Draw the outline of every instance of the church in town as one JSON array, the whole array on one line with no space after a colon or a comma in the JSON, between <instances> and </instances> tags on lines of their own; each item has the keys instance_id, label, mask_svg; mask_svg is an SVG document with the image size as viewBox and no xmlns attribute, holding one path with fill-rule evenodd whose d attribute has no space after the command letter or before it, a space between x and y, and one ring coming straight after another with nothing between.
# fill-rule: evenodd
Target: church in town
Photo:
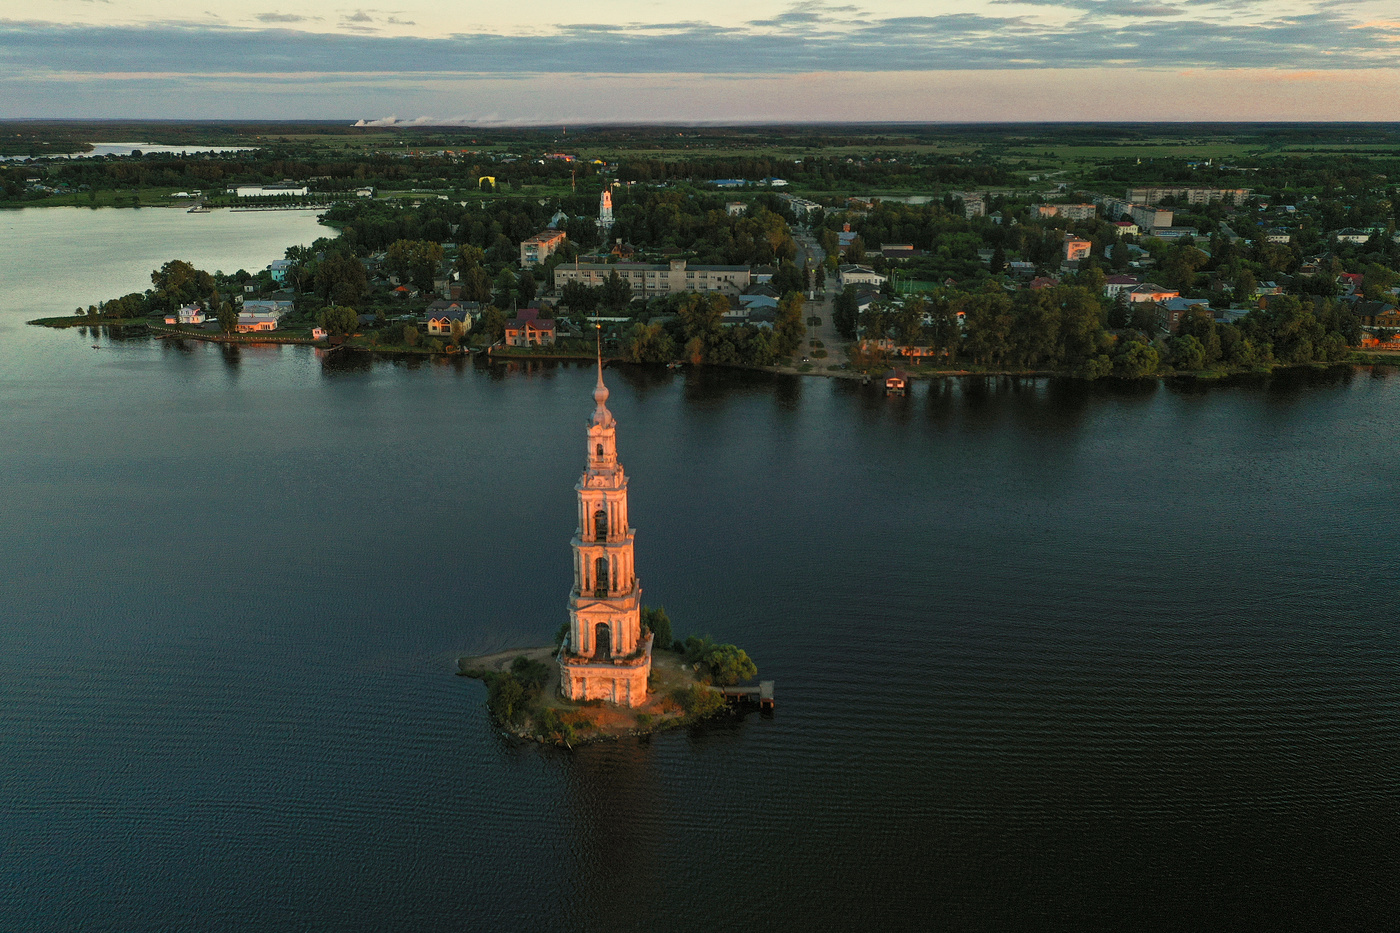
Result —
<instances>
[{"instance_id":1,"label":"church in town","mask_svg":"<svg viewBox=\"0 0 1400 933\"><path fill-rule=\"evenodd\" d=\"M615 421L605 402L610 394L603 381L600 356L597 383L593 395L596 405L587 430L587 467L576 486L578 505L578 529L572 540L574 578L569 607L569 630L559 656L562 695L573 700L604 700L633 708L646 702L651 663L652 635L641 633L641 591L633 566L634 530L629 525L626 475L617 457Z\"/></svg>"}]
</instances>

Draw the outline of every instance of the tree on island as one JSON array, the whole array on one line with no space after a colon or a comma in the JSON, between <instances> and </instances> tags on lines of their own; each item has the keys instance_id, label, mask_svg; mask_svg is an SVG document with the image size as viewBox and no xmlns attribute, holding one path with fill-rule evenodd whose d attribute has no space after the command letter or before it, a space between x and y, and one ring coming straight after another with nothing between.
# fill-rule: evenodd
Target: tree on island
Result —
<instances>
[{"instance_id":1,"label":"tree on island","mask_svg":"<svg viewBox=\"0 0 1400 933\"><path fill-rule=\"evenodd\" d=\"M707 636L692 636L687 637L684 644L686 661L690 663L699 663L707 672L713 683L722 686L729 686L757 675L757 668L745 651L732 644L720 644L713 641Z\"/></svg>"},{"instance_id":2,"label":"tree on island","mask_svg":"<svg viewBox=\"0 0 1400 933\"><path fill-rule=\"evenodd\" d=\"M664 607L653 608L644 606L641 611L641 623L643 630L652 632L654 636L653 643L653 650L671 650L673 646L673 634L671 621Z\"/></svg>"}]
</instances>

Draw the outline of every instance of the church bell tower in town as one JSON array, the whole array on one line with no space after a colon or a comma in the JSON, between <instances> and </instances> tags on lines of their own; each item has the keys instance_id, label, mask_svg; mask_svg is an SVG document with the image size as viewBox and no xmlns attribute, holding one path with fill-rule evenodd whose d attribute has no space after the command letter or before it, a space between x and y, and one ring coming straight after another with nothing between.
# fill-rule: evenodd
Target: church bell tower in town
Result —
<instances>
[{"instance_id":1,"label":"church bell tower in town","mask_svg":"<svg viewBox=\"0 0 1400 933\"><path fill-rule=\"evenodd\" d=\"M571 700L604 700L626 706L638 706L646 701L651 662L652 635L641 633L641 591L633 566L634 530L629 524L626 475L617 457L615 420L605 404L610 393L603 381L600 353L597 382L593 395L596 405L587 430L587 467L576 486L578 505L578 529L572 540L573 582L569 606L569 632L559 655L562 693Z\"/></svg>"}]
</instances>

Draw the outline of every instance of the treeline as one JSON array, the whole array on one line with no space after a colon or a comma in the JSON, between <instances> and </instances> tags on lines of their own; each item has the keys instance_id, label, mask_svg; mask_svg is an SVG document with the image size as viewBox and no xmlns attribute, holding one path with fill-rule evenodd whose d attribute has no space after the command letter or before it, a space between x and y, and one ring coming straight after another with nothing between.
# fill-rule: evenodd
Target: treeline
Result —
<instances>
[{"instance_id":1,"label":"treeline","mask_svg":"<svg viewBox=\"0 0 1400 933\"><path fill-rule=\"evenodd\" d=\"M621 352L631 362L652 363L687 362L693 364L768 366L784 364L799 348L805 329L802 295L793 291L780 300L772 329L751 325L726 326L721 320L729 307L727 298L717 294L703 295L694 293L676 296L652 304L652 319L634 324L621 337Z\"/></svg>"},{"instance_id":2,"label":"treeline","mask_svg":"<svg viewBox=\"0 0 1400 933\"><path fill-rule=\"evenodd\" d=\"M710 181L718 179L735 178L756 182L773 176L815 188L833 184L861 184L883 187L896 186L918 188L943 184L998 185L1008 183L1013 178L1003 167L986 161L953 156L929 156L910 152L894 156L851 159L810 155L798 161L768 157L703 157L665 160L628 157L619 164L619 179L625 182Z\"/></svg>"},{"instance_id":3,"label":"treeline","mask_svg":"<svg viewBox=\"0 0 1400 933\"><path fill-rule=\"evenodd\" d=\"M951 365L964 361L992 369L1070 371L1089 380L1111 376L1137 378L1156 374L1167 368L1193 371L1214 368L1238 370L1345 360L1361 332L1354 314L1326 298L1307 301L1284 295L1270 301L1268 308L1250 312L1236 324L1216 323L1207 309L1187 316L1174 336L1154 340L1147 336L1158 328L1151 305L1144 302L1129 309L1104 304L1096 288L1073 284L1009 293L994 284L974 293L941 289L928 299L908 298L900 308L876 306L859 317L855 310L855 290L849 287L835 301L834 324L846 338L864 337L863 350L853 358L857 365L876 365L889 348L876 341L931 348Z\"/></svg>"},{"instance_id":4,"label":"treeline","mask_svg":"<svg viewBox=\"0 0 1400 933\"><path fill-rule=\"evenodd\" d=\"M502 164L477 155L435 152L373 151L279 144L263 145L249 152L180 155L160 152L54 161L43 166L45 185L66 184L69 188L112 189L157 187L219 189L245 184L266 184L291 179L322 192L345 192L361 186L389 187L411 185L418 188L478 190L482 176L495 177L498 187L592 178L598 169L590 163L527 159ZM35 173L34 165L0 164L0 184L11 198L23 191L23 182Z\"/></svg>"},{"instance_id":5,"label":"treeline","mask_svg":"<svg viewBox=\"0 0 1400 933\"><path fill-rule=\"evenodd\" d=\"M614 224L610 237L646 249L663 251L670 249L691 253L695 263L748 265L771 264L796 257L796 245L785 217L776 198L758 202L738 216L728 214L721 199L685 188L664 190L646 189L620 194L613 202Z\"/></svg>"}]
</instances>

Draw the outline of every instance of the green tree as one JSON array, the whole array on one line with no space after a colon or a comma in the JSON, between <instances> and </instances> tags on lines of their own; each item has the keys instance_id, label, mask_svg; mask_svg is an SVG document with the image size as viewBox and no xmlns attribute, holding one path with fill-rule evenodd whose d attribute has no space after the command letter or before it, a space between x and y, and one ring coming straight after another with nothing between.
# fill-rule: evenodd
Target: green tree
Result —
<instances>
[{"instance_id":1,"label":"green tree","mask_svg":"<svg viewBox=\"0 0 1400 933\"><path fill-rule=\"evenodd\" d=\"M533 272L527 269L522 269L518 278L519 300L522 306L526 306L535 299L537 292L537 284Z\"/></svg>"},{"instance_id":2,"label":"green tree","mask_svg":"<svg viewBox=\"0 0 1400 933\"><path fill-rule=\"evenodd\" d=\"M481 329L492 345L503 340L506 321L503 313L493 305L488 305L482 313L481 322Z\"/></svg>"},{"instance_id":3,"label":"green tree","mask_svg":"<svg viewBox=\"0 0 1400 933\"><path fill-rule=\"evenodd\" d=\"M358 326L358 317L355 309L342 305L324 308L318 316L318 323L330 333L338 335L346 335L354 332Z\"/></svg>"},{"instance_id":4,"label":"green tree","mask_svg":"<svg viewBox=\"0 0 1400 933\"><path fill-rule=\"evenodd\" d=\"M1172 362L1175 368L1194 371L1205 368L1206 355L1204 346L1197 337L1190 335L1178 335L1171 340L1171 352Z\"/></svg>"},{"instance_id":5,"label":"green tree","mask_svg":"<svg viewBox=\"0 0 1400 933\"><path fill-rule=\"evenodd\" d=\"M441 244L433 241L401 239L391 243L387 250L386 261L388 267L401 283L411 283L422 291L430 291L443 260L443 252Z\"/></svg>"},{"instance_id":6,"label":"green tree","mask_svg":"<svg viewBox=\"0 0 1400 933\"><path fill-rule=\"evenodd\" d=\"M854 339L856 335L858 311L857 292L855 285L848 285L834 298L832 314L833 325L841 336L847 339Z\"/></svg>"},{"instance_id":7,"label":"green tree","mask_svg":"<svg viewBox=\"0 0 1400 933\"><path fill-rule=\"evenodd\" d=\"M217 319L221 332L225 334L231 334L236 331L239 317L239 313L231 302L225 301L218 306Z\"/></svg>"},{"instance_id":8,"label":"green tree","mask_svg":"<svg viewBox=\"0 0 1400 933\"><path fill-rule=\"evenodd\" d=\"M156 306L164 310L174 310L197 301L209 301L216 293L215 283L212 275L194 267L189 262L174 260L164 264L161 268L152 272L151 279L154 287Z\"/></svg>"},{"instance_id":9,"label":"green tree","mask_svg":"<svg viewBox=\"0 0 1400 933\"><path fill-rule=\"evenodd\" d=\"M601 287L601 292L599 296L599 303L603 308L616 312L624 311L630 303L632 295L631 285L615 271L611 271Z\"/></svg>"},{"instance_id":10,"label":"green tree","mask_svg":"<svg viewBox=\"0 0 1400 933\"><path fill-rule=\"evenodd\" d=\"M356 304L363 298L368 289L368 277L364 265L358 258L335 250L316 265L314 275L314 290L321 298L339 304Z\"/></svg>"},{"instance_id":11,"label":"green tree","mask_svg":"<svg viewBox=\"0 0 1400 933\"><path fill-rule=\"evenodd\" d=\"M774 349L779 357L790 357L799 346L805 332L803 316L804 299L800 292L790 291L779 300L774 326Z\"/></svg>"},{"instance_id":12,"label":"green tree","mask_svg":"<svg viewBox=\"0 0 1400 933\"><path fill-rule=\"evenodd\" d=\"M658 363L669 362L675 359L675 344L671 337L659 323L634 324L623 342L623 354L630 362L645 363Z\"/></svg>"},{"instance_id":13,"label":"green tree","mask_svg":"<svg viewBox=\"0 0 1400 933\"><path fill-rule=\"evenodd\" d=\"M673 637L672 624L664 607L653 608L643 606L641 613L641 622L644 629L654 633L653 650L670 650L673 645Z\"/></svg>"},{"instance_id":14,"label":"green tree","mask_svg":"<svg viewBox=\"0 0 1400 933\"><path fill-rule=\"evenodd\" d=\"M1127 343L1113 361L1114 373L1123 378L1142 378L1156 373L1160 362L1159 352L1148 344L1134 340Z\"/></svg>"}]
</instances>

